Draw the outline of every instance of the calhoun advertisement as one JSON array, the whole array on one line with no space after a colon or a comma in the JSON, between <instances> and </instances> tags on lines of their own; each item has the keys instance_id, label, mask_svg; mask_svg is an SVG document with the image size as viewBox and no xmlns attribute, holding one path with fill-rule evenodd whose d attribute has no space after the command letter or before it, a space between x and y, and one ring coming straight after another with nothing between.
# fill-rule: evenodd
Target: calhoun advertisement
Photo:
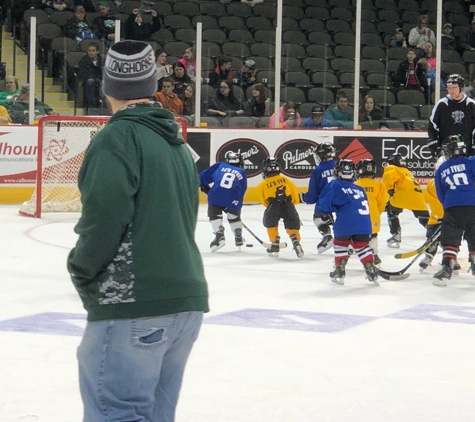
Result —
<instances>
[{"instance_id":1,"label":"calhoun advertisement","mask_svg":"<svg viewBox=\"0 0 475 422\"><path fill-rule=\"evenodd\" d=\"M22 186L20 185L30 186L35 183L37 163L37 127L12 127L6 126L0 128L0 184L9 185Z\"/></svg>"},{"instance_id":2,"label":"calhoun advertisement","mask_svg":"<svg viewBox=\"0 0 475 422\"><path fill-rule=\"evenodd\" d=\"M430 151L427 145L427 138L419 137L410 137L388 136L377 139L369 137L349 136L334 136L334 143L337 153L338 159L350 159L356 163L363 158L371 158L375 160L378 166L377 176L381 177L383 168L388 157L393 154L398 153L405 157L407 163L407 167L414 175L419 184L424 185L433 177L434 173L435 160L432 159Z\"/></svg>"}]
</instances>

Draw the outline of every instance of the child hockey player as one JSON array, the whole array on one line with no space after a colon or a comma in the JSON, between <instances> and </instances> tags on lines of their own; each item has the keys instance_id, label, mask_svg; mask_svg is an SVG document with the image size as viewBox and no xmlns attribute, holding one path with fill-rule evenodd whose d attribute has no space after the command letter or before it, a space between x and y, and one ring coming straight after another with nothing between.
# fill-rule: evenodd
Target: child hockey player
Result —
<instances>
[{"instance_id":1,"label":"child hockey player","mask_svg":"<svg viewBox=\"0 0 475 422\"><path fill-rule=\"evenodd\" d=\"M389 197L389 196L385 187L381 181L374 179L377 170L375 161L371 159L365 158L359 161L356 166L356 172L358 179L355 184L364 188L367 196L369 206L372 229L371 240L370 238L369 244L373 252L375 265L378 265L382 262L378 255L379 250L378 245L378 235L381 225L381 213L385 210Z\"/></svg>"},{"instance_id":2,"label":"child hockey player","mask_svg":"<svg viewBox=\"0 0 475 422\"><path fill-rule=\"evenodd\" d=\"M319 210L323 214L337 213L334 225L334 237L335 269L330 273L331 281L338 284L344 284L345 268L349 257L348 248L351 243L355 251L364 267L368 280L378 285L374 264L374 258L369 243L371 232L371 220L367 197L363 188L354 184L353 180L355 176L355 164L350 160L343 159L338 162L334 169L335 180L331 181L322 191L318 203Z\"/></svg>"},{"instance_id":3,"label":"child hockey player","mask_svg":"<svg viewBox=\"0 0 475 422\"><path fill-rule=\"evenodd\" d=\"M295 205L299 203L299 197L297 189L294 183L286 177L280 174L280 164L277 158L273 157L268 157L263 161L262 168L262 175L264 179L256 188L261 202L266 208L263 219L264 226L267 228L269 239L272 243L270 247L266 250L270 256L278 256L280 248L280 238L278 230L279 219L283 219L285 229L291 240L295 251L299 258L303 258L304 253L300 243L300 219L297 211Z\"/></svg>"},{"instance_id":4,"label":"child hockey player","mask_svg":"<svg viewBox=\"0 0 475 422\"><path fill-rule=\"evenodd\" d=\"M247 188L247 179L244 167L244 162L241 155L233 152L227 154L225 161L216 163L207 169L202 171L199 176L201 190L208 194L208 215L213 231L216 236L210 245L211 251L214 252L222 248L225 244L225 239L223 221L223 211L227 213L227 218L231 228L235 236L235 245L240 247L244 244L244 240L242 236L241 210L243 203L243 197Z\"/></svg>"},{"instance_id":5,"label":"child hockey player","mask_svg":"<svg viewBox=\"0 0 475 422\"><path fill-rule=\"evenodd\" d=\"M387 212L388 220L391 236L387 241L388 247L399 248L401 241L401 228L399 220L399 214L405 209L411 210L422 226L426 227L429 217L429 213L421 189L410 170L405 167L406 163L401 154L396 153L388 157L382 176L382 181L386 188L390 196Z\"/></svg>"},{"instance_id":6,"label":"child hockey player","mask_svg":"<svg viewBox=\"0 0 475 422\"><path fill-rule=\"evenodd\" d=\"M437 195L444 208L444 215L442 220L440 242L443 248L442 268L434 276L433 284L437 286L446 286L451 277L460 245L463 236L467 242L469 251L469 258L472 275L475 275L475 226L474 222L475 208L475 161L468 158L467 146L459 135L447 137L442 146L442 152L447 161L441 164L435 175L435 182Z\"/></svg>"},{"instance_id":7,"label":"child hockey player","mask_svg":"<svg viewBox=\"0 0 475 422\"><path fill-rule=\"evenodd\" d=\"M309 204L315 204L313 219L314 223L319 231L323 238L317 246L318 253L322 253L333 246L331 230L330 226L333 222L333 218L331 214L323 217L318 208L318 202L319 196L322 190L333 178L333 169L337 162L335 158L336 152L334 145L330 143L323 143L317 146L316 152L320 160L320 162L313 171L310 177L308 191L304 194L299 195L302 202Z\"/></svg>"}]
</instances>

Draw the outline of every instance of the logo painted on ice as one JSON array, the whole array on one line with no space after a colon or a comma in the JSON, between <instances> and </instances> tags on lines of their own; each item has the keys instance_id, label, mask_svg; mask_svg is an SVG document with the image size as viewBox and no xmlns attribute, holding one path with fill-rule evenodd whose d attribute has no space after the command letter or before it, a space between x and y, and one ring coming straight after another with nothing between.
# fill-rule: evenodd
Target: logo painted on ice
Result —
<instances>
[{"instance_id":1,"label":"logo painted on ice","mask_svg":"<svg viewBox=\"0 0 475 422\"><path fill-rule=\"evenodd\" d=\"M339 155L338 158L343 159L351 159L356 165L362 158L373 158L373 156L363 145L359 140L355 138Z\"/></svg>"},{"instance_id":2,"label":"logo painted on ice","mask_svg":"<svg viewBox=\"0 0 475 422\"><path fill-rule=\"evenodd\" d=\"M294 139L281 145L277 150L275 154L279 160L281 165L281 172L286 176L299 179L309 177L319 161L316 151L318 144L312 141L304 139Z\"/></svg>"},{"instance_id":3,"label":"logo painted on ice","mask_svg":"<svg viewBox=\"0 0 475 422\"><path fill-rule=\"evenodd\" d=\"M269 155L269 153L265 146L255 140L247 138L237 138L229 141L220 147L216 155L216 162L224 162L228 154L232 152L240 154L243 158L245 166L244 167L248 178L254 177L260 174L262 163Z\"/></svg>"}]
</instances>

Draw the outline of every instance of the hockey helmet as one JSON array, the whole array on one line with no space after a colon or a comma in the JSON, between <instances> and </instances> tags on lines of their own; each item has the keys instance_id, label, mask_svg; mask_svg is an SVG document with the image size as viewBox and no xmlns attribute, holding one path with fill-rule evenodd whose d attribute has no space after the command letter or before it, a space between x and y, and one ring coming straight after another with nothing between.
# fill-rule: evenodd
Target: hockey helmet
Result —
<instances>
[{"instance_id":1,"label":"hockey helmet","mask_svg":"<svg viewBox=\"0 0 475 422\"><path fill-rule=\"evenodd\" d=\"M402 155L398 153L396 153L391 155L387 158L386 163L389 165L394 165L400 167L404 167L406 166L406 162Z\"/></svg>"},{"instance_id":2,"label":"hockey helmet","mask_svg":"<svg viewBox=\"0 0 475 422\"><path fill-rule=\"evenodd\" d=\"M452 84L457 85L459 86L460 90L461 91L462 91L465 85L465 83L464 79L461 75L457 74L450 74L446 81L446 85Z\"/></svg>"},{"instance_id":3,"label":"hockey helmet","mask_svg":"<svg viewBox=\"0 0 475 422\"><path fill-rule=\"evenodd\" d=\"M334 168L333 173L334 171L334 177L339 179L348 180L352 181L354 179L356 172L355 165L352 160L347 159L343 159L339 161L338 161Z\"/></svg>"},{"instance_id":4,"label":"hockey helmet","mask_svg":"<svg viewBox=\"0 0 475 422\"><path fill-rule=\"evenodd\" d=\"M334 158L336 154L336 150L333 144L331 143L322 143L320 144L319 144L316 150L316 152L318 156L322 162L327 160L329 158Z\"/></svg>"},{"instance_id":5,"label":"hockey helmet","mask_svg":"<svg viewBox=\"0 0 475 422\"><path fill-rule=\"evenodd\" d=\"M446 159L455 158L461 156L467 156L467 149L465 143L460 135L452 135L447 137L444 141L442 145L442 151Z\"/></svg>"},{"instance_id":6,"label":"hockey helmet","mask_svg":"<svg viewBox=\"0 0 475 422\"><path fill-rule=\"evenodd\" d=\"M362 158L356 165L356 173L358 177L363 176L375 176L376 174L377 169L375 160L367 158Z\"/></svg>"},{"instance_id":7,"label":"hockey helmet","mask_svg":"<svg viewBox=\"0 0 475 422\"><path fill-rule=\"evenodd\" d=\"M225 161L229 164L231 164L237 167L245 168L244 167L244 161L242 155L238 153L232 152L228 152L225 157Z\"/></svg>"},{"instance_id":8,"label":"hockey helmet","mask_svg":"<svg viewBox=\"0 0 475 422\"><path fill-rule=\"evenodd\" d=\"M267 157L267 158L263 160L262 167L262 177L265 178L273 175L277 175L280 174L280 165L279 160L275 157Z\"/></svg>"}]
</instances>

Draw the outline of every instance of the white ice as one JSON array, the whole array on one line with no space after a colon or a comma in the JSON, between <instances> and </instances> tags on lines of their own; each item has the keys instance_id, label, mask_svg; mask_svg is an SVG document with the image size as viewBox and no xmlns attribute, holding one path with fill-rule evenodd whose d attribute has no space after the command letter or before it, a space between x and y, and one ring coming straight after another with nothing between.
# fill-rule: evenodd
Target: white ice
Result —
<instances>
[{"instance_id":1,"label":"white ice","mask_svg":"<svg viewBox=\"0 0 475 422\"><path fill-rule=\"evenodd\" d=\"M246 242L255 245L238 252L227 224L228 245L213 254L208 249L213 236L206 215L206 205L200 205L197 239L204 259L209 286L211 307L189 361L177 412L178 422L475 422L475 279L468 271L466 244L460 252L461 274L453 277L446 288L432 286L432 276L438 267L441 252L428 272L420 274L417 263L410 268L411 277L403 282L382 282L379 288L365 280L363 270L355 255L350 260L344 286L332 284L327 276L332 267L332 250L318 256L316 249L320 236L312 221L312 206L299 205L305 259L299 260L290 247L281 251L279 259L268 257L263 247L246 233ZM85 312L66 272L65 263L68 252L77 240L72 230L79 214L46 214L41 220L19 217L16 206L0 206L0 416L0 422L81 422L82 409L77 380L76 351L85 322ZM402 213L403 243L401 250L389 249L384 242L389 235L385 214L379 244L384 269L394 271L402 268L410 261L394 259L394 253L413 249L423 243L426 234L409 211ZM261 222L263 207L256 205L243 207L243 220L258 236L268 240ZM57 318L59 326L49 324L48 318ZM281 226L282 239L289 239Z\"/></svg>"}]
</instances>

